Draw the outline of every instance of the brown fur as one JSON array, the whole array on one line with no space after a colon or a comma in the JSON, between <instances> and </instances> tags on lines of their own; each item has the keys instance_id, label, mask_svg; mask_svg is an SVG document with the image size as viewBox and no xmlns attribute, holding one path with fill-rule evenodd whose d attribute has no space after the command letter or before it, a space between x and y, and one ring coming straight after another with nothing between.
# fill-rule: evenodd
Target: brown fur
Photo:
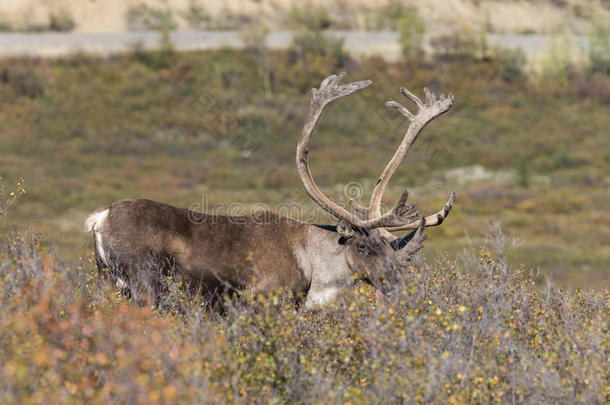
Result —
<instances>
[{"instance_id":1,"label":"brown fur","mask_svg":"<svg viewBox=\"0 0 610 405\"><path fill-rule=\"evenodd\" d=\"M214 294L229 290L238 290L249 286L259 291L280 287L289 289L298 297L306 297L313 282L315 288L326 288L328 282L341 278L341 285L353 284L353 275L357 273L359 278L382 286L382 274L391 268L386 244L372 233L358 233L350 239L343 238L333 229L303 222L269 212L239 217L203 214L146 199L122 200L108 207L108 216L96 232L100 232L105 260L98 260L99 266L110 266L114 275L133 287L134 280L159 267L173 271L187 281L192 289ZM336 267L330 268L321 276L315 274L319 266L318 259Z\"/></svg>"}]
</instances>

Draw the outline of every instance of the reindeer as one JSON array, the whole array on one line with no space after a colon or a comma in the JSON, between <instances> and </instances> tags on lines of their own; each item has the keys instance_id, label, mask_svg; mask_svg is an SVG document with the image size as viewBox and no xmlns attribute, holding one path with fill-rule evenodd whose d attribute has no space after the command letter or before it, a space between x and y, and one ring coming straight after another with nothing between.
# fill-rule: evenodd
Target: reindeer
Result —
<instances>
[{"instance_id":1,"label":"reindeer","mask_svg":"<svg viewBox=\"0 0 610 405\"><path fill-rule=\"evenodd\" d=\"M410 122L404 138L377 181L368 208L351 199L352 212L335 203L322 193L313 180L308 164L308 156L311 136L325 106L332 101L362 90L371 84L370 79L341 85L342 74L329 76L313 89L307 116L296 151L296 164L304 188L313 201L339 221L336 225L321 225L304 222L267 211L239 217L200 213L145 199L121 200L87 218L85 225L87 231L93 231L98 269L108 268L113 279L127 294L134 293L137 279L151 272L151 260L158 266L171 269L201 291L216 297L225 292L249 288L258 291L281 287L292 291L308 309L319 308L331 302L341 290L361 280L375 287L378 297L389 294L396 277L396 261L401 262L421 249L425 237L424 228L441 224L453 207L455 196L453 192L443 208L433 215L421 216L414 204L407 204L408 192L406 188L397 203L386 213L381 212L382 198L389 180L426 124L449 110L455 101L452 95L436 97L425 87L425 103L405 88L399 90L417 106L415 114L395 101L386 102L386 106L396 110ZM407 236L396 237L391 232L412 230Z\"/></svg>"}]
</instances>

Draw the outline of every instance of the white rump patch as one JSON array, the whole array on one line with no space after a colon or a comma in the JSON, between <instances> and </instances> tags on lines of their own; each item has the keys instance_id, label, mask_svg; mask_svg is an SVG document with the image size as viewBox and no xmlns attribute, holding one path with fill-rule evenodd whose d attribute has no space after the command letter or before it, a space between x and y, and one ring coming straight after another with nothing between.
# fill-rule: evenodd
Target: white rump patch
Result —
<instances>
[{"instance_id":1,"label":"white rump patch","mask_svg":"<svg viewBox=\"0 0 610 405\"><path fill-rule=\"evenodd\" d=\"M85 224L85 232L95 231L99 230L99 229L108 216L109 209L105 209L105 210L92 214L86 219Z\"/></svg>"},{"instance_id":2,"label":"white rump patch","mask_svg":"<svg viewBox=\"0 0 610 405\"><path fill-rule=\"evenodd\" d=\"M85 231L89 232L93 230L96 241L97 252L100 257L105 264L108 265L108 261L106 257L102 242L102 236L100 230L101 227L107 218L110 209L105 209L105 210L92 214L86 219L85 224Z\"/></svg>"}]
</instances>

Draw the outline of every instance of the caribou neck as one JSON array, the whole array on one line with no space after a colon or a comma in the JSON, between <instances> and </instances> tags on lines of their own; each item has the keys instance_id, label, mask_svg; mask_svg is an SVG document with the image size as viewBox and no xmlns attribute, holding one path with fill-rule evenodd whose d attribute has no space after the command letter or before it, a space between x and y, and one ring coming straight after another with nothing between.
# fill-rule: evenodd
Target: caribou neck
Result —
<instances>
[{"instance_id":1,"label":"caribou neck","mask_svg":"<svg viewBox=\"0 0 610 405\"><path fill-rule=\"evenodd\" d=\"M305 305L308 310L323 306L334 299L341 289L354 283L345 253L345 247L339 243L340 235L330 227L319 226L312 223L307 229L307 237L304 238L304 242L296 252L298 263L310 285Z\"/></svg>"}]
</instances>

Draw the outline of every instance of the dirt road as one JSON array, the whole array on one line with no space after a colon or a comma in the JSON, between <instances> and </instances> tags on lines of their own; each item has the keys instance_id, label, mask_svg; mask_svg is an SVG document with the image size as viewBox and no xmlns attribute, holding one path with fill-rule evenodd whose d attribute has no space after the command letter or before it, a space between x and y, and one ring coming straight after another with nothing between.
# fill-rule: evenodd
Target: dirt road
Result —
<instances>
[{"instance_id":1,"label":"dirt road","mask_svg":"<svg viewBox=\"0 0 610 405\"><path fill-rule=\"evenodd\" d=\"M148 49L158 47L161 37L160 33L151 31L139 32L107 33L94 34L90 33L0 33L0 57L22 56L57 57L82 52L90 54L105 55L129 51L138 43ZM388 31L331 31L327 34L343 38L346 50L355 57L378 55L390 61L400 57L400 47L397 33ZM171 34L171 39L176 49L181 51L192 50L218 49L225 46L239 48L245 47L240 31L179 31ZM508 48L521 48L530 59L538 57L549 50L553 41L566 41L562 38L555 38L545 35L489 34L487 39L490 46L500 46ZM288 31L278 31L268 35L267 44L270 49L282 49L291 45L292 33ZM569 40L574 58L578 58L586 54L588 42L585 36L571 36Z\"/></svg>"}]
</instances>

